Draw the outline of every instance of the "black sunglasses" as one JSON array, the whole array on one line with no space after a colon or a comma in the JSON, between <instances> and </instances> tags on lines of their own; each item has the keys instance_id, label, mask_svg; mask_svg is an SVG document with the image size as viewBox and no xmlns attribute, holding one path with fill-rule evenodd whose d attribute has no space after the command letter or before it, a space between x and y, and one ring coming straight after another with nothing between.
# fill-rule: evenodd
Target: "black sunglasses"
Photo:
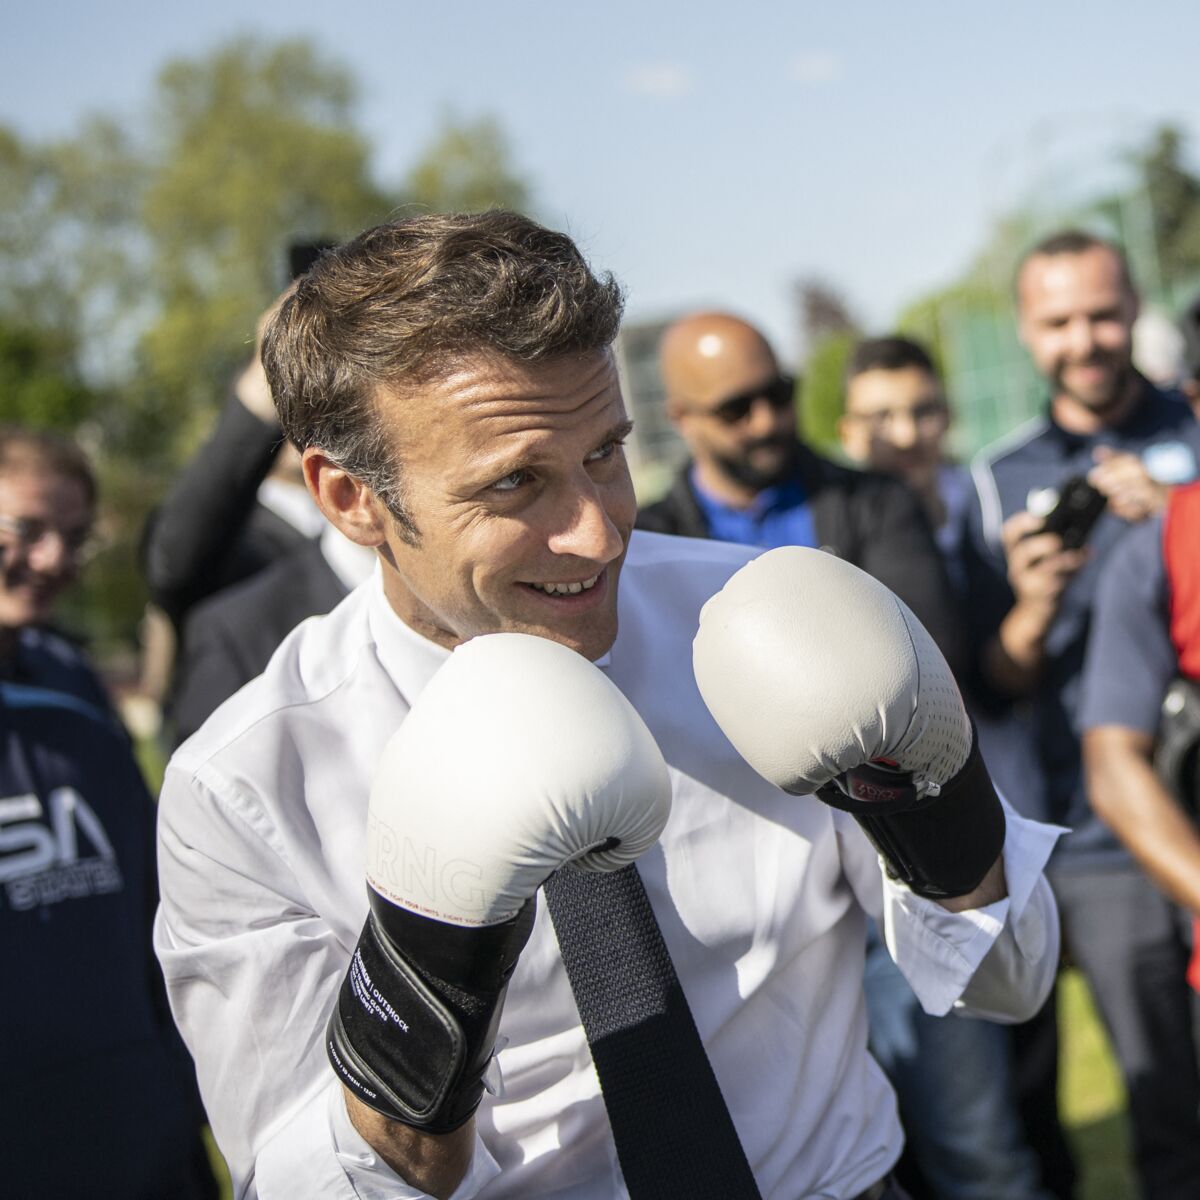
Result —
<instances>
[{"instance_id":1,"label":"black sunglasses","mask_svg":"<svg viewBox=\"0 0 1200 1200\"><path fill-rule=\"evenodd\" d=\"M778 412L790 408L794 402L795 379L788 375L779 375L774 379L741 393L726 398L705 413L732 427L744 421L751 411L756 400L763 399L772 410Z\"/></svg>"}]
</instances>

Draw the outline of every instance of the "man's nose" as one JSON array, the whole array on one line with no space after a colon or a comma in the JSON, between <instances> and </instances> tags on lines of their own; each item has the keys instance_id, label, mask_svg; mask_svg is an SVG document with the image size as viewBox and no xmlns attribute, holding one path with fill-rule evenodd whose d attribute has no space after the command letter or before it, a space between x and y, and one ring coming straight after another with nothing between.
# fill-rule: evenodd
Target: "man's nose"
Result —
<instances>
[{"instance_id":1,"label":"man's nose","mask_svg":"<svg viewBox=\"0 0 1200 1200\"><path fill-rule=\"evenodd\" d=\"M549 538L549 548L556 554L573 556L604 564L616 559L624 548L624 539L610 515L605 503L605 493L590 480L577 491L568 520Z\"/></svg>"},{"instance_id":2,"label":"man's nose","mask_svg":"<svg viewBox=\"0 0 1200 1200\"><path fill-rule=\"evenodd\" d=\"M64 570L71 565L74 555L64 535L56 530L50 529L43 532L39 538L25 549L25 557L31 568L46 572L56 572Z\"/></svg>"},{"instance_id":3,"label":"man's nose","mask_svg":"<svg viewBox=\"0 0 1200 1200\"><path fill-rule=\"evenodd\" d=\"M1067 328L1068 345L1072 357L1078 360L1090 358L1095 346L1095 340L1091 322L1085 318L1079 318L1070 322Z\"/></svg>"},{"instance_id":4,"label":"man's nose","mask_svg":"<svg viewBox=\"0 0 1200 1200\"><path fill-rule=\"evenodd\" d=\"M768 437L791 425L794 420L793 409L789 406L777 409L766 396L756 396L752 402L745 426L748 436L754 439Z\"/></svg>"},{"instance_id":5,"label":"man's nose","mask_svg":"<svg viewBox=\"0 0 1200 1200\"><path fill-rule=\"evenodd\" d=\"M891 414L888 426L888 440L897 447L906 449L915 445L918 439L917 423L912 413L904 411L899 411Z\"/></svg>"}]
</instances>

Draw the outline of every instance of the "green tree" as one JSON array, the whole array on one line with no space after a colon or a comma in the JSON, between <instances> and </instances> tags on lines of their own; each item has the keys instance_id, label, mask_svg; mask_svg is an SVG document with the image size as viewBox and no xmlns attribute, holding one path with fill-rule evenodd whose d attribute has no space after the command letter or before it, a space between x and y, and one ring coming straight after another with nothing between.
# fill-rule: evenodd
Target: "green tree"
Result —
<instances>
[{"instance_id":1,"label":"green tree","mask_svg":"<svg viewBox=\"0 0 1200 1200\"><path fill-rule=\"evenodd\" d=\"M476 212L498 207L521 211L530 206L530 192L526 183L512 168L507 138L495 120L487 116L468 122L447 114L437 135L410 170L404 186L409 200L422 210Z\"/></svg>"},{"instance_id":2,"label":"green tree","mask_svg":"<svg viewBox=\"0 0 1200 1200\"><path fill-rule=\"evenodd\" d=\"M857 323L841 293L825 281L816 277L796 281L792 289L801 340L807 351L802 383L798 388L799 431L806 442L825 451L836 452L838 447L837 422L843 408L843 381L846 362L859 334Z\"/></svg>"},{"instance_id":3,"label":"green tree","mask_svg":"<svg viewBox=\"0 0 1200 1200\"><path fill-rule=\"evenodd\" d=\"M0 377L5 415L41 425L86 430L102 476L112 548L91 570L92 625L108 637L131 631L141 609L133 551L144 518L176 467L207 431L227 383L250 352L257 317L285 284L286 248L291 240L344 239L400 209L477 209L497 205L528 207L529 191L511 164L507 144L495 121L447 121L403 182L388 187L374 173L370 144L356 123L357 86L349 69L302 40L274 42L241 37L198 56L173 60L162 68L144 110L130 121L92 117L70 138L40 145L0 126Z\"/></svg>"},{"instance_id":4,"label":"green tree","mask_svg":"<svg viewBox=\"0 0 1200 1200\"><path fill-rule=\"evenodd\" d=\"M1128 210L1139 211L1138 201L1143 205L1143 224L1148 214L1156 269L1161 283L1168 291L1177 285L1193 285L1200 275L1200 179L1185 163L1186 137L1178 127L1164 124L1156 130L1145 147L1132 156L1141 189L1133 188L1128 196L1118 197L1116 205L1119 215Z\"/></svg>"},{"instance_id":5,"label":"green tree","mask_svg":"<svg viewBox=\"0 0 1200 1200\"><path fill-rule=\"evenodd\" d=\"M257 316L284 284L285 247L290 240L346 237L383 218L399 197L380 186L371 175L369 146L354 124L355 83L346 67L322 58L310 44L296 40L274 45L241 38L201 58L172 61L159 73L150 126L150 172L140 206L157 309L140 343L142 368L157 385L182 399L186 411L207 410L250 345Z\"/></svg>"},{"instance_id":6,"label":"green tree","mask_svg":"<svg viewBox=\"0 0 1200 1200\"><path fill-rule=\"evenodd\" d=\"M97 411L103 397L78 377L75 347L65 332L0 321L0 394L3 398L3 420L68 433L74 432Z\"/></svg>"},{"instance_id":7,"label":"green tree","mask_svg":"<svg viewBox=\"0 0 1200 1200\"><path fill-rule=\"evenodd\" d=\"M856 334L850 329L828 335L811 350L807 359L800 395L799 409L801 434L806 443L828 452L836 452L838 447L837 422L842 412L844 371L851 351L856 341Z\"/></svg>"}]
</instances>

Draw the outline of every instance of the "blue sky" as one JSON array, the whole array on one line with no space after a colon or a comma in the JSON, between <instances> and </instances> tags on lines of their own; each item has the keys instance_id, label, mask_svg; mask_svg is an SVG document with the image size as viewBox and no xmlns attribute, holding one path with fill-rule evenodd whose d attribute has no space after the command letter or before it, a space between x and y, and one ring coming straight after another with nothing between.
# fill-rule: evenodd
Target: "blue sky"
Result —
<instances>
[{"instance_id":1,"label":"blue sky","mask_svg":"<svg viewBox=\"0 0 1200 1200\"><path fill-rule=\"evenodd\" d=\"M229 2L189 6L110 1L19 6L9 12L0 44L0 120L33 137L67 133L87 111L134 112L149 97L155 72L167 57L196 54L235 34L304 35L352 69L362 84L360 123L374 142L381 177L398 179L450 109L463 116L494 114L508 132L517 164L532 179L539 215L575 235L596 264L613 270L630 289L629 314L641 318L707 304L729 307L763 323L786 354L795 350L789 294L792 279L816 274L838 285L867 324L881 330L908 299L952 278L981 243L993 218L1018 199L1093 172L1163 119L1177 122L1200 142L1200 4L1152 0L1133 6L1095 0L1087 6L1017 0L1004 6L927 1L826 4L755 0L735 4L617 1L603 6L521 0L505 3Z\"/></svg>"}]
</instances>

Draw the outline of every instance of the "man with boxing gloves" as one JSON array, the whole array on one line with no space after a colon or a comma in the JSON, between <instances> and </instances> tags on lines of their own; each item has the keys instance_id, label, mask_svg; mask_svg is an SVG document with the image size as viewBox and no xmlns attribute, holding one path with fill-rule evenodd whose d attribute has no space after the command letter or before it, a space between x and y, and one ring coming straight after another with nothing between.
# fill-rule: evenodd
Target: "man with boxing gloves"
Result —
<instances>
[{"instance_id":1,"label":"man with boxing gloves","mask_svg":"<svg viewBox=\"0 0 1200 1200\"><path fill-rule=\"evenodd\" d=\"M259 678L222 707L172 758L161 799L158 953L238 1197L611 1197L679 1194L633 1181L635 1156L676 1153L679 1128L701 1154L712 1128L688 1129L690 1094L662 1095L636 1150L614 1132L620 1097L601 1089L591 996L573 990L555 895L577 878L637 880L729 1115L745 1168L737 1195L895 1198L887 1176L902 1141L890 1090L867 1053L861 982L865 915L879 918L898 961L931 1012L962 1006L1004 1020L1034 1012L1050 984L1057 950L1057 920L1040 872L1056 833L1009 813L991 791L946 666L908 610L853 568L815 551L787 561L718 543L632 533L636 502L620 445L629 428L610 349L622 309L618 285L593 274L569 239L509 213L415 218L371 230L324 258L283 307L266 337L264 360L286 433L302 449L307 484L330 521L379 555L379 572L328 615L298 627ZM590 932L620 982L626 948L597 906ZM718 1178L690 1195L732 1195Z\"/></svg>"}]
</instances>

